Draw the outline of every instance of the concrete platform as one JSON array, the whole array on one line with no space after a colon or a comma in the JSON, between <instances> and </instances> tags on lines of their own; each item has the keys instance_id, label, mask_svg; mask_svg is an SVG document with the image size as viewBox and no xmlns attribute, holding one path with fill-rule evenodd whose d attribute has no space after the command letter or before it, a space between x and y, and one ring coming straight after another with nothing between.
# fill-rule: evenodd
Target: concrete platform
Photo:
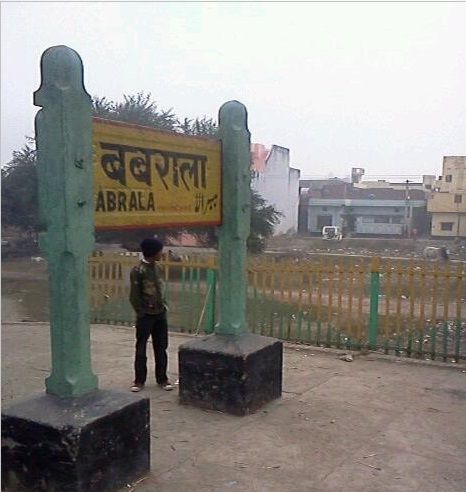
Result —
<instances>
[{"instance_id":1,"label":"concrete platform","mask_svg":"<svg viewBox=\"0 0 466 492\"><path fill-rule=\"evenodd\" d=\"M177 391L165 392L156 387L151 357L149 383L144 392L151 400L151 441L153 461L151 473L144 479L121 490L177 492L184 491L337 492L341 491L388 492L450 492L463 490L466 482L466 365L416 364L383 360L373 355L356 356L354 362L343 362L333 351L285 345L283 397L270 403L254 414L241 417L179 405ZM2 331L2 398L4 402L43 391L50 361L48 324L3 324ZM129 390L133 375L134 328L96 325L92 328L93 362L101 389ZM187 340L186 336L172 334L170 340L170 377L177 379L177 347Z\"/></svg>"}]
</instances>

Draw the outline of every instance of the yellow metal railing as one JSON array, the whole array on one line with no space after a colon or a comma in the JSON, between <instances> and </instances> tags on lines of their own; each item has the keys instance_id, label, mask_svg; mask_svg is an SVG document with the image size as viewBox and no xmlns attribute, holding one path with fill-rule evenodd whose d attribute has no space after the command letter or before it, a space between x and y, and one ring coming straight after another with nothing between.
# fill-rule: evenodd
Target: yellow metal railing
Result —
<instances>
[{"instance_id":1,"label":"yellow metal railing","mask_svg":"<svg viewBox=\"0 0 466 492\"><path fill-rule=\"evenodd\" d=\"M395 353L458 360L465 357L466 319L466 297L464 263L445 264L378 258L356 258L331 256L317 260L302 260L250 259L248 267L248 292L247 319L252 331L289 340L320 345L352 348L369 347ZM212 288L207 272L217 269L216 257L199 255L176 262L165 258L161 263L167 287L166 295L169 299L171 325L187 331L199 331L200 325L211 331L215 318L215 296L208 295ZM90 260L92 307L95 321L132 323L133 315L128 303L129 271L138 262L138 254L131 253L94 255ZM204 321L205 312L210 317L209 329Z\"/></svg>"},{"instance_id":2,"label":"yellow metal railing","mask_svg":"<svg viewBox=\"0 0 466 492\"><path fill-rule=\"evenodd\" d=\"M95 252L89 260L92 321L97 322L129 324L134 324L134 314L129 303L129 277L131 269L138 263L140 257L139 253L109 253ZM199 306L206 291L205 281L206 273L209 269L216 268L215 258L198 255L193 255L179 261L169 260L165 255L160 263L163 273L166 288L165 295L169 304L175 306L175 312L170 315L171 321L176 323L182 330L192 331L190 327L192 322L199 313Z\"/></svg>"}]
</instances>

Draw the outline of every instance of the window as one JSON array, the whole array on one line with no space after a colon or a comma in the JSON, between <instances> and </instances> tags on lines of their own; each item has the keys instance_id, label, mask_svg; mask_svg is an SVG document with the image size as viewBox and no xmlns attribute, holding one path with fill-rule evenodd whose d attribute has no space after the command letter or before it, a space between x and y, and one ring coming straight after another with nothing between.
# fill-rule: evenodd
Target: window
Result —
<instances>
[{"instance_id":1,"label":"window","mask_svg":"<svg viewBox=\"0 0 466 492\"><path fill-rule=\"evenodd\" d=\"M389 223L389 216L375 216L374 218L374 222L377 223Z\"/></svg>"},{"instance_id":2,"label":"window","mask_svg":"<svg viewBox=\"0 0 466 492\"><path fill-rule=\"evenodd\" d=\"M445 177L445 181L448 182L452 182L452 175L446 175Z\"/></svg>"},{"instance_id":3,"label":"window","mask_svg":"<svg viewBox=\"0 0 466 492\"><path fill-rule=\"evenodd\" d=\"M391 223L396 224L400 224L404 222L403 217L399 216L393 216L391 220Z\"/></svg>"},{"instance_id":4,"label":"window","mask_svg":"<svg viewBox=\"0 0 466 492\"><path fill-rule=\"evenodd\" d=\"M399 208L397 207L395 207L394 210L394 212L399 212Z\"/></svg>"},{"instance_id":5,"label":"window","mask_svg":"<svg viewBox=\"0 0 466 492\"><path fill-rule=\"evenodd\" d=\"M430 184L426 184L425 187L427 190L431 190L432 189L432 185Z\"/></svg>"},{"instance_id":6,"label":"window","mask_svg":"<svg viewBox=\"0 0 466 492\"><path fill-rule=\"evenodd\" d=\"M444 231L452 231L453 229L453 222L441 222L441 230Z\"/></svg>"},{"instance_id":7,"label":"window","mask_svg":"<svg viewBox=\"0 0 466 492\"><path fill-rule=\"evenodd\" d=\"M325 206L323 206L322 209L322 211L327 211L327 207Z\"/></svg>"},{"instance_id":8,"label":"window","mask_svg":"<svg viewBox=\"0 0 466 492\"><path fill-rule=\"evenodd\" d=\"M462 195L460 194L455 194L454 197L454 203L462 203Z\"/></svg>"},{"instance_id":9,"label":"window","mask_svg":"<svg viewBox=\"0 0 466 492\"><path fill-rule=\"evenodd\" d=\"M318 215L317 218L317 229L322 232L322 228L325 226L332 226L332 216L330 215Z\"/></svg>"}]
</instances>

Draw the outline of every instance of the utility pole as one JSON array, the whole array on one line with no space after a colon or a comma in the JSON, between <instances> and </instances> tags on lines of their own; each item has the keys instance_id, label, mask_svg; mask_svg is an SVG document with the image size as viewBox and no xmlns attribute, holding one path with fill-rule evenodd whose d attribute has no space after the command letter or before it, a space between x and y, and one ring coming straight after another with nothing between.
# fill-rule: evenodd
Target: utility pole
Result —
<instances>
[{"instance_id":1,"label":"utility pole","mask_svg":"<svg viewBox=\"0 0 466 492\"><path fill-rule=\"evenodd\" d=\"M409 181L407 178L406 182L405 193L405 207L404 220L407 237L411 237L411 223L410 204L409 185Z\"/></svg>"},{"instance_id":2,"label":"utility pole","mask_svg":"<svg viewBox=\"0 0 466 492\"><path fill-rule=\"evenodd\" d=\"M460 236L460 222L461 216L459 210L459 203L456 203L457 213L456 212L457 226L456 237L459 238Z\"/></svg>"}]
</instances>

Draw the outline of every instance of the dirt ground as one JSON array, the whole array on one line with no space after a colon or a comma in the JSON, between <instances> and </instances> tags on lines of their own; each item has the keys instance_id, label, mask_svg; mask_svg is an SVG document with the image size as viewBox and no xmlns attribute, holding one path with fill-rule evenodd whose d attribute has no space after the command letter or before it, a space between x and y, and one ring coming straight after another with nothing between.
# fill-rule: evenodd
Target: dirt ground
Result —
<instances>
[{"instance_id":1,"label":"dirt ground","mask_svg":"<svg viewBox=\"0 0 466 492\"><path fill-rule=\"evenodd\" d=\"M31 262L30 258L15 259L3 260L1 265L2 295L2 322L33 321L48 321L48 281L47 266L46 262Z\"/></svg>"},{"instance_id":2,"label":"dirt ground","mask_svg":"<svg viewBox=\"0 0 466 492\"><path fill-rule=\"evenodd\" d=\"M466 371L462 368L422 362L405 362L373 355L355 356L354 362L343 362L336 351L287 345L285 349L283 396L248 417L237 417L178 404L177 389L169 393L161 391L152 378L144 391L151 400L151 434L152 458L151 473L140 481L120 490L175 492L191 490L195 492L251 491L258 492L335 492L353 490L368 492L457 492L464 489L466 481ZM50 370L49 327L47 323L4 323L2 327L2 401L5 406L15 399L43 391L45 378ZM100 388L128 391L132 376L134 332L132 327L94 325L91 332L93 367L99 378ZM171 334L169 373L173 380L177 379L177 348L188 336Z\"/></svg>"},{"instance_id":3,"label":"dirt ground","mask_svg":"<svg viewBox=\"0 0 466 492\"><path fill-rule=\"evenodd\" d=\"M426 246L446 247L450 254L450 258L455 261L466 261L466 238L458 241L453 238L419 238L415 239L397 238L383 238L345 237L342 241L330 240L324 240L319 237L291 236L282 235L269 239L267 245L267 252L274 254L281 253L302 255L311 254L335 254L352 255L365 257L376 256L395 258L408 258L419 259L423 258L423 252Z\"/></svg>"}]
</instances>

